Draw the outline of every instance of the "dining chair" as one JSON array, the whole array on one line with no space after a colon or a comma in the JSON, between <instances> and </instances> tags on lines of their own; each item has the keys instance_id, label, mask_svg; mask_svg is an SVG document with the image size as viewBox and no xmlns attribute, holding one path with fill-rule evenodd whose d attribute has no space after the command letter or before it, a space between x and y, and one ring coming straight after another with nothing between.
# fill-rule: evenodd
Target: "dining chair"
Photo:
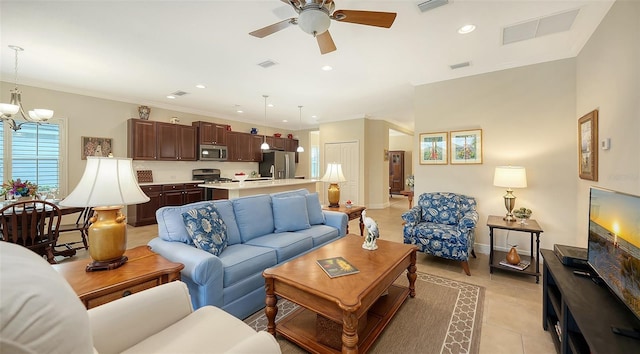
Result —
<instances>
[{"instance_id":1,"label":"dining chair","mask_svg":"<svg viewBox=\"0 0 640 354\"><path fill-rule=\"evenodd\" d=\"M27 201L20 201L5 206L0 209L0 234L3 241L17 244L27 248L42 256L46 256L48 262L53 264L57 263L54 258L53 250L58 237L58 232L62 214L58 206L52 203L41 200L29 200Z\"/></svg>"},{"instance_id":2,"label":"dining chair","mask_svg":"<svg viewBox=\"0 0 640 354\"><path fill-rule=\"evenodd\" d=\"M74 224L61 224L57 229L59 234L67 232L79 232L82 240L58 244L54 247L59 248L64 248L61 250L54 249L55 255L71 256L75 255L75 251L83 248L88 250L88 231L90 224L90 219L93 214L93 207L85 207L79 214ZM82 246L78 245L82 243Z\"/></svg>"}]
</instances>

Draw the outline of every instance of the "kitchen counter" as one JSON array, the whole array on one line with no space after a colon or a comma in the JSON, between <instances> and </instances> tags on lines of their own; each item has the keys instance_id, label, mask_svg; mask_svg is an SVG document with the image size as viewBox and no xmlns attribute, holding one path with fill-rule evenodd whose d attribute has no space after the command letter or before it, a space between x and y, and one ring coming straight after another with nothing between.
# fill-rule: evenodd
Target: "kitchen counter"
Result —
<instances>
[{"instance_id":1,"label":"kitchen counter","mask_svg":"<svg viewBox=\"0 0 640 354\"><path fill-rule=\"evenodd\" d=\"M320 181L313 179L277 179L275 180L246 181L242 184L238 182L206 183L197 185L206 189L206 199L210 200L223 199L228 199L251 195L262 194L267 194L280 192L305 188L311 193L316 192L316 184Z\"/></svg>"}]
</instances>

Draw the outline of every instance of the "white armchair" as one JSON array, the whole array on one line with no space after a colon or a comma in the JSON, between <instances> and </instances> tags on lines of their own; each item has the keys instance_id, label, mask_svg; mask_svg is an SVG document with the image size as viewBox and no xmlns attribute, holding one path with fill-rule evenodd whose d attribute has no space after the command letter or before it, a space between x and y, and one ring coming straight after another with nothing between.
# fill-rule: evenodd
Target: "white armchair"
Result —
<instances>
[{"instance_id":1,"label":"white armchair","mask_svg":"<svg viewBox=\"0 0 640 354\"><path fill-rule=\"evenodd\" d=\"M0 241L0 288L2 292L2 301L0 305L0 352L31 353L88 353L92 351L102 353L281 353L279 345L273 336L263 331L257 332L240 320L218 308L210 306L203 307L194 312L186 285L181 282L174 282L143 291L97 307L87 311L64 278L45 261L27 248Z\"/></svg>"}]
</instances>

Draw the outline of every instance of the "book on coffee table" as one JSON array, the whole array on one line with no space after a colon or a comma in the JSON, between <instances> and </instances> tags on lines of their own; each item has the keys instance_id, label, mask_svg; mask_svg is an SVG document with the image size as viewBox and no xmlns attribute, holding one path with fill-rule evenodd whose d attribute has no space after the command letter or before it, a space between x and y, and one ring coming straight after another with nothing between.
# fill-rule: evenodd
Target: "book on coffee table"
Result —
<instances>
[{"instance_id":1,"label":"book on coffee table","mask_svg":"<svg viewBox=\"0 0 640 354\"><path fill-rule=\"evenodd\" d=\"M523 260L519 263L515 265L507 262L506 259L503 260L499 262L500 265L512 268L519 270L523 270L527 268L530 264L530 262L525 260Z\"/></svg>"},{"instance_id":2,"label":"book on coffee table","mask_svg":"<svg viewBox=\"0 0 640 354\"><path fill-rule=\"evenodd\" d=\"M334 257L330 258L317 260L318 265L323 269L328 276L332 278L358 273L359 270L342 257Z\"/></svg>"}]
</instances>

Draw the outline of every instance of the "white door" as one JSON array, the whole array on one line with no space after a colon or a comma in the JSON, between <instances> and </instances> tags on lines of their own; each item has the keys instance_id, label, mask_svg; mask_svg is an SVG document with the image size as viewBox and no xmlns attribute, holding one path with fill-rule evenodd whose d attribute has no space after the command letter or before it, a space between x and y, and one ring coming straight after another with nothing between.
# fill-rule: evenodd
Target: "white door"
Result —
<instances>
[{"instance_id":1,"label":"white door","mask_svg":"<svg viewBox=\"0 0 640 354\"><path fill-rule=\"evenodd\" d=\"M341 164L343 173L345 177L346 181L339 184L340 188L340 202L341 206L347 200L351 200L354 205L362 205L359 196L359 146L357 142L345 142L343 143L329 143L325 144L325 173L327 163L337 162ZM328 183L324 183L325 191L328 187Z\"/></svg>"}]
</instances>

